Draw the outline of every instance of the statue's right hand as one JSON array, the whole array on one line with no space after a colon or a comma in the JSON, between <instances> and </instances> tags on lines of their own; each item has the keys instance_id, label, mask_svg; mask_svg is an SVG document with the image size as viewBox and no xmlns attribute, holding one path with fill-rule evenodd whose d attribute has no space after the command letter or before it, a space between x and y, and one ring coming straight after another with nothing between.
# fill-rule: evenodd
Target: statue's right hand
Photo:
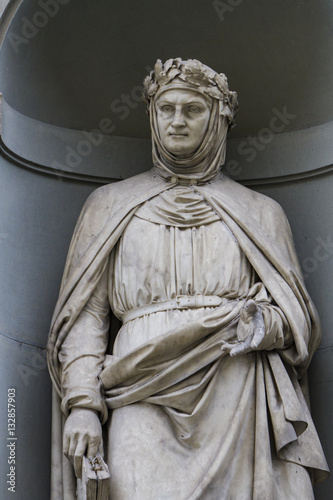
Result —
<instances>
[{"instance_id":1,"label":"statue's right hand","mask_svg":"<svg viewBox=\"0 0 333 500\"><path fill-rule=\"evenodd\" d=\"M71 412L67 419L64 427L63 442L63 451L65 456L70 459L73 465L77 479L81 477L82 463L82 457L86 454L88 458L94 458L101 447L102 443L102 430L100 421L97 412L93 410L82 408L72 408Z\"/></svg>"}]
</instances>

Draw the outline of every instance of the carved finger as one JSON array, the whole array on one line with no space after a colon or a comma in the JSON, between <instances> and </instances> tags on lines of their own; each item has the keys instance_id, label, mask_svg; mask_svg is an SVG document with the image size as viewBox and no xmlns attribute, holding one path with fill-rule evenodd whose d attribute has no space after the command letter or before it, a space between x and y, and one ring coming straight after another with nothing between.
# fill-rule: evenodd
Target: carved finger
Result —
<instances>
[{"instance_id":1,"label":"carved finger","mask_svg":"<svg viewBox=\"0 0 333 500\"><path fill-rule=\"evenodd\" d=\"M263 316L261 312L258 312L255 320L255 324L254 335L251 344L252 349L257 349L261 343L264 339L265 335L265 326Z\"/></svg>"},{"instance_id":2,"label":"carved finger","mask_svg":"<svg viewBox=\"0 0 333 500\"><path fill-rule=\"evenodd\" d=\"M232 350L230 352L230 356L232 357L241 354L245 354L251 351L251 342L253 337L254 336L250 335L243 341L241 341L234 345Z\"/></svg>"},{"instance_id":3,"label":"carved finger","mask_svg":"<svg viewBox=\"0 0 333 500\"><path fill-rule=\"evenodd\" d=\"M82 469L82 458L85 452L87 447L87 443L85 439L83 439L78 441L73 459L73 464L76 477L79 478L81 477Z\"/></svg>"},{"instance_id":4,"label":"carved finger","mask_svg":"<svg viewBox=\"0 0 333 500\"><path fill-rule=\"evenodd\" d=\"M256 349L259 347L265 336L265 332L264 329L260 328L261 329L256 329L255 332L253 339L251 343L251 347L252 349Z\"/></svg>"},{"instance_id":5,"label":"carved finger","mask_svg":"<svg viewBox=\"0 0 333 500\"><path fill-rule=\"evenodd\" d=\"M88 444L87 455L90 458L94 458L97 454L98 449L100 444L100 437L98 436L93 436L95 437L90 437Z\"/></svg>"},{"instance_id":6,"label":"carved finger","mask_svg":"<svg viewBox=\"0 0 333 500\"><path fill-rule=\"evenodd\" d=\"M245 304L241 310L240 315L240 326L242 322L246 325L250 323L253 319L255 315L258 310L258 307L256 303L253 299L249 299Z\"/></svg>"},{"instance_id":7,"label":"carved finger","mask_svg":"<svg viewBox=\"0 0 333 500\"><path fill-rule=\"evenodd\" d=\"M70 440L70 436L64 433L63 440L63 452L66 457L69 458L69 450Z\"/></svg>"},{"instance_id":8,"label":"carved finger","mask_svg":"<svg viewBox=\"0 0 333 500\"><path fill-rule=\"evenodd\" d=\"M249 299L246 303L245 308L247 312L251 315L254 315L255 313L258 309L258 307L256 303L253 299Z\"/></svg>"},{"instance_id":9,"label":"carved finger","mask_svg":"<svg viewBox=\"0 0 333 500\"><path fill-rule=\"evenodd\" d=\"M74 457L77 445L77 438L76 436L72 436L70 440L68 452L68 453L67 457L71 460L72 464L74 460Z\"/></svg>"},{"instance_id":10,"label":"carved finger","mask_svg":"<svg viewBox=\"0 0 333 500\"><path fill-rule=\"evenodd\" d=\"M103 459L104 457L104 451L103 440L102 436L99 444L98 451L98 453L97 454L101 456Z\"/></svg>"},{"instance_id":11,"label":"carved finger","mask_svg":"<svg viewBox=\"0 0 333 500\"><path fill-rule=\"evenodd\" d=\"M230 356L233 357L237 355L244 354L245 354L251 351L249 344L246 342L242 342L233 347L233 348L230 352Z\"/></svg>"},{"instance_id":12,"label":"carved finger","mask_svg":"<svg viewBox=\"0 0 333 500\"><path fill-rule=\"evenodd\" d=\"M231 344L225 341L223 341L221 345L221 348L220 348L222 352L229 353L232 349L234 346L234 344Z\"/></svg>"}]
</instances>

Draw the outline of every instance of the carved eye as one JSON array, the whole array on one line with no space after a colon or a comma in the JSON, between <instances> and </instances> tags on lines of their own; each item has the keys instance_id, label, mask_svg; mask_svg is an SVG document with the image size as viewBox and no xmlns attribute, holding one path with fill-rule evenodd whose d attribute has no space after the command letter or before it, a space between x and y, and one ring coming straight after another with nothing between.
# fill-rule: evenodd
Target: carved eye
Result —
<instances>
[{"instance_id":1,"label":"carved eye","mask_svg":"<svg viewBox=\"0 0 333 500\"><path fill-rule=\"evenodd\" d=\"M163 105L162 107L161 105L161 110L166 113L170 113L174 111L174 108L170 105Z\"/></svg>"},{"instance_id":2,"label":"carved eye","mask_svg":"<svg viewBox=\"0 0 333 500\"><path fill-rule=\"evenodd\" d=\"M188 112L191 113L200 113L202 111L200 107L195 105L192 105L188 107Z\"/></svg>"}]
</instances>

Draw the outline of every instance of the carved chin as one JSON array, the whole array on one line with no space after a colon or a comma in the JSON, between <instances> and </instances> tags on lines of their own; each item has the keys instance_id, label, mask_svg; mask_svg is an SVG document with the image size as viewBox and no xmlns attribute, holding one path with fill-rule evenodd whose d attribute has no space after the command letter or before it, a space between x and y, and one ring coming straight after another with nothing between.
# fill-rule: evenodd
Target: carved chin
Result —
<instances>
[{"instance_id":1,"label":"carved chin","mask_svg":"<svg viewBox=\"0 0 333 500\"><path fill-rule=\"evenodd\" d=\"M171 153L175 155L189 155L193 153L197 150L197 146L192 143L190 143L187 136L174 136L168 138L164 145L167 150Z\"/></svg>"}]
</instances>

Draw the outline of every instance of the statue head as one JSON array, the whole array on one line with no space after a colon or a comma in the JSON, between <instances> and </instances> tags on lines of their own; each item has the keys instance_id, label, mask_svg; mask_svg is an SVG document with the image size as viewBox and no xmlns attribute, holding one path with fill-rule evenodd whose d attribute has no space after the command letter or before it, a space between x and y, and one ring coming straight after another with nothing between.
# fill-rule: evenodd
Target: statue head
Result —
<instances>
[{"instance_id":1,"label":"statue head","mask_svg":"<svg viewBox=\"0 0 333 500\"><path fill-rule=\"evenodd\" d=\"M215 175L225 160L226 142L227 131L234 121L238 106L236 93L229 91L227 80L224 74L219 74L207 66L196 60L183 60L177 58L168 60L163 64L159 59L156 63L154 69L144 81L144 98L146 102L151 124L153 148L153 159L155 167L171 175L175 174L181 178L188 178L200 180L207 180Z\"/></svg>"},{"instance_id":2,"label":"statue head","mask_svg":"<svg viewBox=\"0 0 333 500\"><path fill-rule=\"evenodd\" d=\"M157 127L161 142L167 150L175 156L186 157L196 152L202 142L207 130L211 112L212 104L211 99L206 97L201 93L185 87L184 87L181 81L178 87L174 85L165 86L164 91L159 94L155 103L156 109ZM173 81L178 83L177 79Z\"/></svg>"},{"instance_id":3,"label":"statue head","mask_svg":"<svg viewBox=\"0 0 333 500\"><path fill-rule=\"evenodd\" d=\"M237 96L236 92L229 91L227 77L222 73L218 73L213 70L196 59L183 60L179 58L174 59L169 59L163 64L161 60L157 60L153 71L144 79L144 98L147 104L148 113L150 111L151 105L158 97L163 92L171 88L187 88L203 94L209 99L217 100L219 104L219 112L220 116L226 117L230 126L234 123L234 119L236 115L238 107Z\"/></svg>"}]
</instances>

